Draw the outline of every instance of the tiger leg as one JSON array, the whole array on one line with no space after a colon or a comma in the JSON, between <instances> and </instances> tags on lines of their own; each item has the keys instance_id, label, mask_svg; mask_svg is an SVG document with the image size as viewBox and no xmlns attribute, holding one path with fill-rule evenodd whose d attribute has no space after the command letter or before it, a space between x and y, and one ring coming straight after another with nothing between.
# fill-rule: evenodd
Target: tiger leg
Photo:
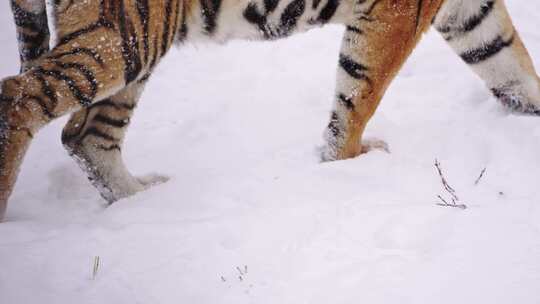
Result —
<instances>
[{"instance_id":1,"label":"tiger leg","mask_svg":"<svg viewBox=\"0 0 540 304\"><path fill-rule=\"evenodd\" d=\"M27 71L37 59L49 51L50 35L48 25L45 0L11 0L11 7L17 31L17 35L19 51L21 63L21 72Z\"/></svg>"},{"instance_id":2,"label":"tiger leg","mask_svg":"<svg viewBox=\"0 0 540 304\"><path fill-rule=\"evenodd\" d=\"M106 99L96 103L73 114L63 131L62 140L65 147L79 165L87 174L91 182L99 191L102 197L110 203L145 189L149 186L167 180L162 177L153 177L145 180L131 176L122 159L121 150L124 137L132 115L144 87L144 82L137 82L128 86L116 94Z\"/></svg>"},{"instance_id":3,"label":"tiger leg","mask_svg":"<svg viewBox=\"0 0 540 304\"><path fill-rule=\"evenodd\" d=\"M540 115L540 79L535 71L532 61L511 20L503 0L448 0L442 7L434 21L435 27L455 51L483 80L500 102L511 110L532 114Z\"/></svg>"},{"instance_id":4,"label":"tiger leg","mask_svg":"<svg viewBox=\"0 0 540 304\"><path fill-rule=\"evenodd\" d=\"M440 1L420 1L421 7L416 6L417 0L406 1L376 0L357 2L366 4L357 9L358 17L347 24L339 57L339 65L336 86L336 100L329 124L325 132L326 144L322 152L322 161L352 158L372 148L366 143L362 144L362 134L369 120L374 113L387 88L416 45L422 34L430 25L431 20L439 5Z\"/></svg>"},{"instance_id":5,"label":"tiger leg","mask_svg":"<svg viewBox=\"0 0 540 304\"><path fill-rule=\"evenodd\" d=\"M78 11L71 12L73 17L82 20L89 20L90 25L80 24L84 29L65 36L53 50L38 59L35 66L20 75L3 80L0 84L0 219L4 213L18 173L21 162L33 136L39 129L55 118L90 105L96 101L102 100L116 93L128 83L127 75L133 78L139 77L140 71L136 74L128 67L130 53L134 48L117 47L124 45L131 40L102 19L99 0L79 2Z\"/></svg>"}]
</instances>

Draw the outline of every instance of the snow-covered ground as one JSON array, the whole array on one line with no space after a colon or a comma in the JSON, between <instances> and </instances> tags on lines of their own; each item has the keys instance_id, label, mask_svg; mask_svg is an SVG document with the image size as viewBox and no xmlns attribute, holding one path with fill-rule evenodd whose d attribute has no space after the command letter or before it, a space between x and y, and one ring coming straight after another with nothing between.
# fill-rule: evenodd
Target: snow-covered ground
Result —
<instances>
[{"instance_id":1,"label":"snow-covered ground","mask_svg":"<svg viewBox=\"0 0 540 304\"><path fill-rule=\"evenodd\" d=\"M65 119L55 122L37 136L27 156L9 206L5 223L0 224L0 303L184 303L203 304L240 303L305 304L330 303L540 303L540 118L507 115L478 80L436 33L429 33L389 90L366 134L387 141L392 153L373 152L351 160L320 164L316 153L331 107L341 27L329 27L272 43L233 42L225 46L201 45L174 50L158 69L147 88L128 134L124 155L129 166L138 176L157 172L171 177L169 182L108 207L60 145L60 132ZM539 1L506 1L527 46L540 69ZM0 1L0 77L17 73L18 59L8 1ZM436 194L445 194L433 163L438 158L448 179L467 209L439 207ZM101 260L95 279L92 273L95 256ZM485 167L485 176L475 186L475 181Z\"/></svg>"}]
</instances>

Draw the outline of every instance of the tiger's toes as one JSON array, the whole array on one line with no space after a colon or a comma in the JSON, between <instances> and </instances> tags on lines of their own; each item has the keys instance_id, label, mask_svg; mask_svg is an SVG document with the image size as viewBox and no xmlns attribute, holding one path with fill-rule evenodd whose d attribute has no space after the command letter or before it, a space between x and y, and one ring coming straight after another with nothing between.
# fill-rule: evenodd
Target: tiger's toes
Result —
<instances>
[{"instance_id":1,"label":"tiger's toes","mask_svg":"<svg viewBox=\"0 0 540 304\"><path fill-rule=\"evenodd\" d=\"M170 179L170 177L164 175L154 174L149 174L139 177L137 177L137 179L142 185L144 190L148 189L154 186L162 184L168 182Z\"/></svg>"},{"instance_id":2,"label":"tiger's toes","mask_svg":"<svg viewBox=\"0 0 540 304\"><path fill-rule=\"evenodd\" d=\"M515 114L533 115L540 116L540 96L532 94L526 94L522 93L518 90L511 90L507 88L503 88L499 89L492 89L493 94L503 106L505 108L509 111Z\"/></svg>"},{"instance_id":3,"label":"tiger's toes","mask_svg":"<svg viewBox=\"0 0 540 304\"><path fill-rule=\"evenodd\" d=\"M125 179L122 183L117 183L114 185L109 185L105 187L108 189L104 189L98 185L97 188L100 189L101 196L110 204L111 204L117 201L134 195L138 193L146 190L154 186L167 182L170 177L154 174L150 174L140 177L133 177Z\"/></svg>"},{"instance_id":4,"label":"tiger's toes","mask_svg":"<svg viewBox=\"0 0 540 304\"><path fill-rule=\"evenodd\" d=\"M537 104L533 103L525 101L525 103L522 99L506 97L506 98L499 99L505 109L514 114L521 115L527 115L540 116L540 102L536 103Z\"/></svg>"},{"instance_id":5,"label":"tiger's toes","mask_svg":"<svg viewBox=\"0 0 540 304\"><path fill-rule=\"evenodd\" d=\"M369 138L364 140L363 139L361 146L361 154L367 153L374 150L379 150L387 153L391 153L390 152L389 146L385 141L374 138Z\"/></svg>"},{"instance_id":6,"label":"tiger's toes","mask_svg":"<svg viewBox=\"0 0 540 304\"><path fill-rule=\"evenodd\" d=\"M318 149L319 154L320 156L321 162L325 162L348 159L356 157L374 150L380 150L390 154L390 150L388 145L385 141L374 138L369 138L362 140L361 144L356 145L353 147L347 147L340 149L333 148L328 145L326 145Z\"/></svg>"}]
</instances>

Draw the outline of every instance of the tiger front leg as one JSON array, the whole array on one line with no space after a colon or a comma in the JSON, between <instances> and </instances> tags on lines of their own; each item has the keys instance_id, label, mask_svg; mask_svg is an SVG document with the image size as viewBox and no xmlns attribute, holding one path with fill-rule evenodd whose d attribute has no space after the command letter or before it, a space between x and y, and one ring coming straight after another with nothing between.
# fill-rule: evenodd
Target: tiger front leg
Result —
<instances>
[{"instance_id":1,"label":"tiger front leg","mask_svg":"<svg viewBox=\"0 0 540 304\"><path fill-rule=\"evenodd\" d=\"M22 97L23 93L20 87L20 82L15 79L7 79L0 83L0 221L3 219L7 206L8 199L13 189L19 169L20 165L36 129L44 121L40 117L38 99L30 99L23 103L19 102Z\"/></svg>"},{"instance_id":2,"label":"tiger front leg","mask_svg":"<svg viewBox=\"0 0 540 304\"><path fill-rule=\"evenodd\" d=\"M339 57L339 63L336 87L335 104L325 135L326 143L321 156L323 161L339 160L351 158L374 149L389 150L383 141L362 141L362 134L369 120L375 112L387 88L416 45L425 29L429 27L431 19L439 6L440 1L420 1L420 8L417 1L399 1L380 0L358 2L356 9L357 17L347 24Z\"/></svg>"},{"instance_id":3,"label":"tiger front leg","mask_svg":"<svg viewBox=\"0 0 540 304\"><path fill-rule=\"evenodd\" d=\"M118 45L122 41L120 36L109 28L101 27L85 37L74 37L67 43L60 44L53 50L37 61L35 66L24 73L4 80L0 84L0 220L6 209L7 201L13 189L18 173L21 162L33 136L42 127L54 119L73 111L86 107L99 100L109 97L125 85L124 74L124 62L120 48L115 48L107 52L97 48L94 42L98 39L103 39L114 45Z\"/></svg>"}]
</instances>

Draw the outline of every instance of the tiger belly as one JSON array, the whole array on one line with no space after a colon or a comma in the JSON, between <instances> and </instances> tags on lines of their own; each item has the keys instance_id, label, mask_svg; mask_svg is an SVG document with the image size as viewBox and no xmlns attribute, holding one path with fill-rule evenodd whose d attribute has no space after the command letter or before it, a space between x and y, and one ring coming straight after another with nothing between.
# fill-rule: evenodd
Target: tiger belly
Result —
<instances>
[{"instance_id":1,"label":"tiger belly","mask_svg":"<svg viewBox=\"0 0 540 304\"><path fill-rule=\"evenodd\" d=\"M191 2L190 14L186 16L185 24L180 28L180 32L185 31L185 35L180 37L180 41L211 41L222 43L234 39L257 40L273 40L287 37L295 33L301 32L330 23L344 24L353 18L353 1L326 0L225 0L203 0Z\"/></svg>"}]
</instances>

